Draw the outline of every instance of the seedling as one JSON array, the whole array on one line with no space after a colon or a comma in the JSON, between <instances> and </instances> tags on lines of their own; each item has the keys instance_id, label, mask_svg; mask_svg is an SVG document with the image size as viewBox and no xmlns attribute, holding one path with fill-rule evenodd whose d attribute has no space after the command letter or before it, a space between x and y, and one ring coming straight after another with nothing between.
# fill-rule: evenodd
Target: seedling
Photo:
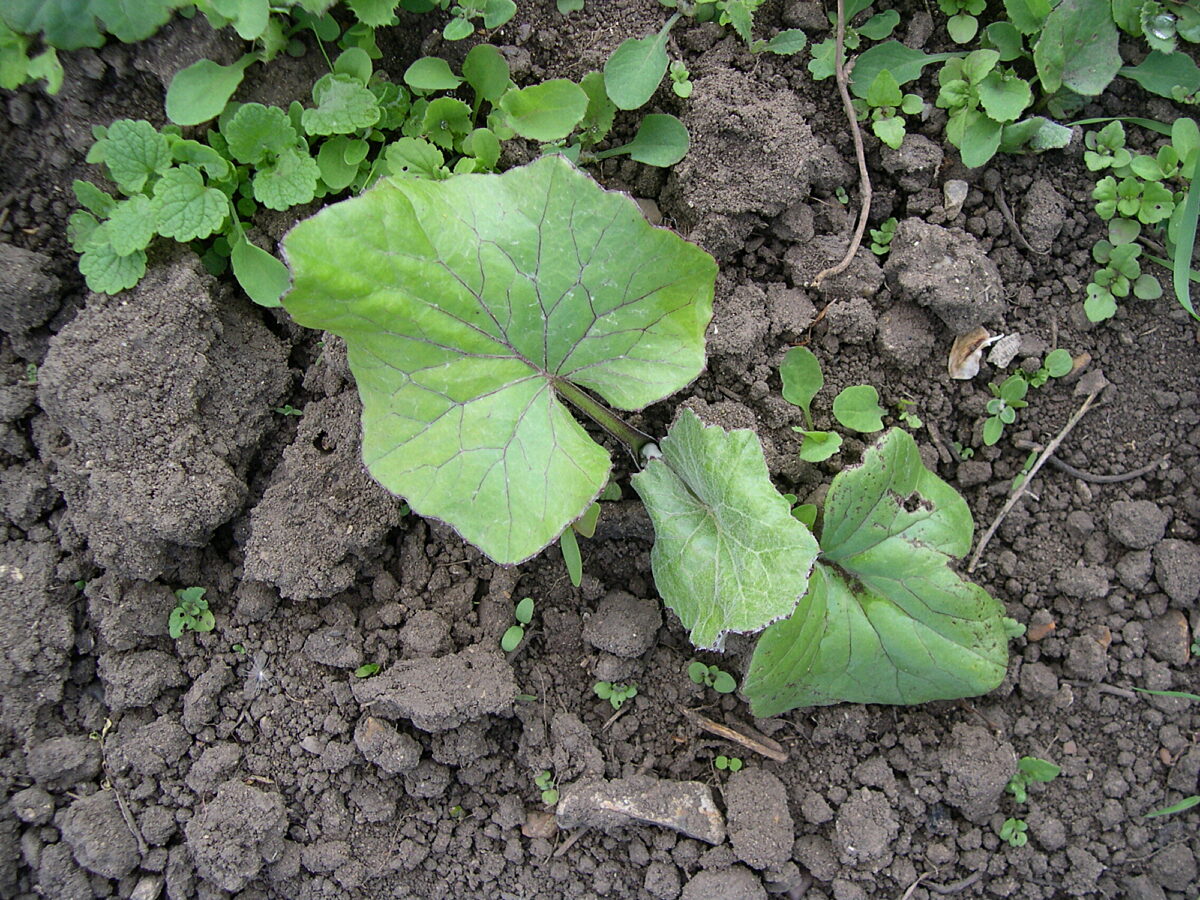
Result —
<instances>
[{"instance_id":1,"label":"seedling","mask_svg":"<svg viewBox=\"0 0 1200 900\"><path fill-rule=\"evenodd\" d=\"M715 767L719 770L726 771L733 773L741 770L744 765L742 759L735 757L730 757L723 755L718 755L715 760Z\"/></svg>"},{"instance_id":2,"label":"seedling","mask_svg":"<svg viewBox=\"0 0 1200 900\"><path fill-rule=\"evenodd\" d=\"M1024 846L1028 841L1028 824L1022 819L1009 817L1005 820L999 831L999 837L1013 847L1018 848Z\"/></svg>"},{"instance_id":3,"label":"seedling","mask_svg":"<svg viewBox=\"0 0 1200 900\"><path fill-rule=\"evenodd\" d=\"M869 234L871 239L870 250L878 256L886 256L890 251L890 244L894 236L898 223L896 217L891 217L880 224L879 229L870 229Z\"/></svg>"},{"instance_id":4,"label":"seedling","mask_svg":"<svg viewBox=\"0 0 1200 900\"><path fill-rule=\"evenodd\" d=\"M174 639L178 639L186 629L196 632L211 632L215 626L215 619L204 596L207 589L195 586L176 590L177 604L170 614L168 624L168 633Z\"/></svg>"},{"instance_id":5,"label":"seedling","mask_svg":"<svg viewBox=\"0 0 1200 900\"><path fill-rule=\"evenodd\" d=\"M534 779L535 786L539 789L541 801L547 806L554 806L559 801L559 792L555 785L555 781L550 770L542 770Z\"/></svg>"},{"instance_id":6,"label":"seedling","mask_svg":"<svg viewBox=\"0 0 1200 900\"><path fill-rule=\"evenodd\" d=\"M727 633L761 633L742 687L756 716L838 701L907 703L985 693L1003 680L1010 632L1002 605L946 565L970 548L973 525L963 498L924 467L911 435L894 428L864 452L861 466L838 473L826 495L819 543L772 484L760 443L754 432L707 426L686 409L658 440L629 425L616 410L638 410L691 384L704 366L703 337L711 316L716 267L710 256L667 230L651 228L628 197L604 191L558 155L497 175L470 174L445 180L391 179L296 226L283 241L295 277L285 305L298 324L341 334L364 402L363 446L369 472L420 514L446 521L499 564L518 564L551 544L597 500L611 476L612 458L571 415L568 404L607 430L642 464L631 480L655 528L651 560L656 590L702 649L720 648ZM361 235L384 233L407 250L400 257ZM342 291L347 270L365 288L351 299ZM885 623L868 617L883 601L895 612ZM610 701L633 695L610 685L598 689ZM884 413L871 392L877 425Z\"/></svg>"},{"instance_id":7,"label":"seedling","mask_svg":"<svg viewBox=\"0 0 1200 900\"><path fill-rule=\"evenodd\" d=\"M736 682L734 678L716 665L706 665L699 661L694 661L688 665L688 676L695 684L703 684L719 693L725 694L732 693L736 688Z\"/></svg>"},{"instance_id":8,"label":"seedling","mask_svg":"<svg viewBox=\"0 0 1200 900\"><path fill-rule=\"evenodd\" d=\"M1026 803L1028 798L1027 789L1028 785L1035 782L1042 783L1048 783L1054 780L1059 774L1061 770L1059 766L1046 760L1035 757L1026 756L1019 759L1017 771L1007 784L1005 790L1013 795L1016 802L1022 804Z\"/></svg>"},{"instance_id":9,"label":"seedling","mask_svg":"<svg viewBox=\"0 0 1200 900\"><path fill-rule=\"evenodd\" d=\"M535 607L534 600L530 597L524 597L515 607L514 614L517 624L510 626L505 632L501 639L501 649L505 652L511 652L517 649L525 638L525 626L529 625L532 619Z\"/></svg>"},{"instance_id":10,"label":"seedling","mask_svg":"<svg viewBox=\"0 0 1200 900\"><path fill-rule=\"evenodd\" d=\"M614 710L619 710L627 700L632 699L638 692L635 684L616 683L605 681L597 681L592 688L598 698L609 701Z\"/></svg>"}]
</instances>

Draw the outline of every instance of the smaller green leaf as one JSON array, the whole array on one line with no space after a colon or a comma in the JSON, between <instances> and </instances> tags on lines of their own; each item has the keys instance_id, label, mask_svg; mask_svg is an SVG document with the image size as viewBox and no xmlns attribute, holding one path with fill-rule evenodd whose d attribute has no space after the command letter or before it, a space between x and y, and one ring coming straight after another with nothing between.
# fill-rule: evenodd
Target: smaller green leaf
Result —
<instances>
[{"instance_id":1,"label":"smaller green leaf","mask_svg":"<svg viewBox=\"0 0 1200 900\"><path fill-rule=\"evenodd\" d=\"M842 443L842 436L834 432L814 431L802 431L803 439L799 455L802 460L815 463L827 460L840 450Z\"/></svg>"},{"instance_id":2,"label":"smaller green leaf","mask_svg":"<svg viewBox=\"0 0 1200 900\"><path fill-rule=\"evenodd\" d=\"M166 172L155 187L153 202L157 233L184 242L206 237L222 228L228 214L228 198L219 190L205 186L203 177L195 167L179 166Z\"/></svg>"},{"instance_id":3,"label":"smaller green leaf","mask_svg":"<svg viewBox=\"0 0 1200 900\"><path fill-rule=\"evenodd\" d=\"M785 355L780 371L782 383L782 396L790 403L801 408L805 416L805 420L811 424L810 406L813 398L822 388L825 383L819 362L813 353L805 347L793 347Z\"/></svg>"},{"instance_id":4,"label":"smaller green leaf","mask_svg":"<svg viewBox=\"0 0 1200 900\"><path fill-rule=\"evenodd\" d=\"M305 109L302 114L302 124L306 134L315 135L346 134L368 128L379 120L381 112L375 95L350 75L328 74L317 81L313 89L313 100L318 104L316 108Z\"/></svg>"},{"instance_id":5,"label":"smaller green leaf","mask_svg":"<svg viewBox=\"0 0 1200 900\"><path fill-rule=\"evenodd\" d=\"M232 245L230 259L234 275L250 299L262 307L278 307L282 305L282 297L290 285L290 274L285 264L269 253L250 242L242 235Z\"/></svg>"},{"instance_id":6,"label":"smaller green leaf","mask_svg":"<svg viewBox=\"0 0 1200 900\"><path fill-rule=\"evenodd\" d=\"M510 69L507 61L496 47L490 44L478 44L469 51L463 63L463 74L479 98L493 103L500 98L509 87L510 79Z\"/></svg>"},{"instance_id":7,"label":"smaller green leaf","mask_svg":"<svg viewBox=\"0 0 1200 900\"><path fill-rule=\"evenodd\" d=\"M841 391L834 400L832 410L834 416L840 424L849 429L863 433L869 433L882 430L885 411L879 403L879 396L876 389L869 385L857 385L848 387Z\"/></svg>"},{"instance_id":8,"label":"smaller green leaf","mask_svg":"<svg viewBox=\"0 0 1200 900\"><path fill-rule=\"evenodd\" d=\"M802 51L807 44L807 37L804 31L797 29L784 29L762 45L760 49L777 55L790 56Z\"/></svg>"},{"instance_id":9,"label":"smaller green leaf","mask_svg":"<svg viewBox=\"0 0 1200 900\"><path fill-rule=\"evenodd\" d=\"M404 82L413 90L425 93L436 91L455 90L464 80L453 74L447 62L439 57L421 57L408 67L403 76Z\"/></svg>"},{"instance_id":10,"label":"smaller green leaf","mask_svg":"<svg viewBox=\"0 0 1200 900\"><path fill-rule=\"evenodd\" d=\"M509 90L500 99L499 106L506 116L509 124L518 135L541 142L552 142L567 137L583 117L588 105L588 97L580 86L566 79L555 79L522 89Z\"/></svg>"},{"instance_id":11,"label":"smaller green leaf","mask_svg":"<svg viewBox=\"0 0 1200 900\"><path fill-rule=\"evenodd\" d=\"M242 81L247 67L259 58L256 54L247 54L230 66L223 66L204 58L174 74L168 89L165 103L167 117L176 124L182 126L197 125L219 116Z\"/></svg>"},{"instance_id":12,"label":"smaller green leaf","mask_svg":"<svg viewBox=\"0 0 1200 900\"><path fill-rule=\"evenodd\" d=\"M560 547L572 586L579 587L582 582L582 559L575 533L572 528L567 528L559 538Z\"/></svg>"},{"instance_id":13,"label":"smaller green leaf","mask_svg":"<svg viewBox=\"0 0 1200 900\"><path fill-rule=\"evenodd\" d=\"M500 645L502 650L507 653L515 650L520 645L524 638L525 634L524 628L520 625L512 625L504 633L501 639Z\"/></svg>"}]
</instances>

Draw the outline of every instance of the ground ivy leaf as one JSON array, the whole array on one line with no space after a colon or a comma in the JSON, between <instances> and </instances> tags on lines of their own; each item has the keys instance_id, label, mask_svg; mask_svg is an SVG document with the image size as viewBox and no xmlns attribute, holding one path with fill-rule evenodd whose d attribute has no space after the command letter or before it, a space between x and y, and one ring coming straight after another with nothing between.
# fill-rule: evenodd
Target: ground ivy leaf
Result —
<instances>
[{"instance_id":1,"label":"ground ivy leaf","mask_svg":"<svg viewBox=\"0 0 1200 900\"><path fill-rule=\"evenodd\" d=\"M410 178L385 179L361 196L328 207L290 232L283 244L295 281L284 305L300 324L343 335L364 406L364 459L373 476L421 514L445 520L497 562L516 563L541 550L584 513L606 485L610 466L609 454L589 437L556 395L564 381L595 391L614 407L636 410L687 385L703 367L703 335L710 317L716 267L710 256L670 232L650 226L628 197L605 191L559 156L549 156L499 175L461 175L441 182Z\"/></svg>"},{"instance_id":2,"label":"ground ivy leaf","mask_svg":"<svg viewBox=\"0 0 1200 900\"><path fill-rule=\"evenodd\" d=\"M861 466L836 475L828 493L821 539L822 559L813 570L809 590L790 619L771 626L760 639L743 686L755 716L770 716L796 707L843 702L910 704L977 695L995 688L1003 679L1007 662L1007 639L1003 606L978 586L962 580L947 565L970 549L974 527L967 506L954 489L923 467L914 438L901 429L892 429L867 451Z\"/></svg>"},{"instance_id":3,"label":"ground ivy leaf","mask_svg":"<svg viewBox=\"0 0 1200 900\"><path fill-rule=\"evenodd\" d=\"M805 588L818 548L810 531L791 515L789 503L772 486L759 440L752 431L741 429L727 432L717 426L704 426L692 411L684 410L661 444L662 458L653 460L631 480L654 523L655 541L651 555L655 584L665 604L677 613L696 647L721 648L726 632L753 633L791 614Z\"/></svg>"},{"instance_id":4,"label":"ground ivy leaf","mask_svg":"<svg viewBox=\"0 0 1200 900\"><path fill-rule=\"evenodd\" d=\"M208 236L221 229L228 213L228 198L219 190L205 186L203 178L198 170L190 166L179 166L166 172L155 188L154 204L158 234L184 242Z\"/></svg>"},{"instance_id":5,"label":"ground ivy leaf","mask_svg":"<svg viewBox=\"0 0 1200 900\"><path fill-rule=\"evenodd\" d=\"M317 162L301 148L289 148L278 155L274 164L259 170L252 180L253 197L270 209L285 210L292 206L307 203L314 199L320 172Z\"/></svg>"},{"instance_id":6,"label":"ground ivy leaf","mask_svg":"<svg viewBox=\"0 0 1200 900\"><path fill-rule=\"evenodd\" d=\"M171 164L171 154L167 138L158 132L148 121L122 119L114 122L108 127L106 136L102 140L101 157L114 181L128 194L140 192L150 177L167 169Z\"/></svg>"},{"instance_id":7,"label":"ground ivy leaf","mask_svg":"<svg viewBox=\"0 0 1200 900\"><path fill-rule=\"evenodd\" d=\"M106 231L110 245L119 256L125 256L146 248L156 232L156 220L154 206L150 198L143 195L136 195L117 204L112 210L108 220Z\"/></svg>"},{"instance_id":8,"label":"ground ivy leaf","mask_svg":"<svg viewBox=\"0 0 1200 900\"><path fill-rule=\"evenodd\" d=\"M313 89L313 101L319 105L314 109L305 109L302 115L303 128L308 135L348 134L374 125L380 117L380 108L374 94L350 75L330 74L318 79Z\"/></svg>"},{"instance_id":9,"label":"ground ivy leaf","mask_svg":"<svg viewBox=\"0 0 1200 900\"><path fill-rule=\"evenodd\" d=\"M254 103L247 103L240 106L237 111L222 127L222 133L226 139L230 154L240 163L254 165L297 145L298 136L290 121L286 111L278 107Z\"/></svg>"}]
</instances>

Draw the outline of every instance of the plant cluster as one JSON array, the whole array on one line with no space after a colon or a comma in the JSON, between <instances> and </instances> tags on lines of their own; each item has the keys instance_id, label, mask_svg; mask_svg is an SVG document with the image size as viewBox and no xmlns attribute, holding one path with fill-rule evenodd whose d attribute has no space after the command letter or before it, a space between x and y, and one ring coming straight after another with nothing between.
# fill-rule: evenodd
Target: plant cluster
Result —
<instances>
[{"instance_id":1,"label":"plant cluster","mask_svg":"<svg viewBox=\"0 0 1200 900\"><path fill-rule=\"evenodd\" d=\"M516 650L525 638L525 626L529 625L533 617L535 606L534 600L530 597L525 597L515 606L514 615L516 623L508 628L502 636L500 644L502 650L507 653Z\"/></svg>"},{"instance_id":2,"label":"plant cluster","mask_svg":"<svg viewBox=\"0 0 1200 900\"><path fill-rule=\"evenodd\" d=\"M983 440L986 446L994 446L1000 439L1006 425L1014 424L1018 410L1029 405L1025 398L1031 388L1040 388L1051 378L1061 378L1072 371L1073 361L1069 351L1061 348L1050 352L1038 370L1031 374L1019 369L998 385L990 382L988 386L993 396L987 403L986 409L989 415L983 426Z\"/></svg>"},{"instance_id":3,"label":"plant cluster","mask_svg":"<svg viewBox=\"0 0 1200 900\"><path fill-rule=\"evenodd\" d=\"M631 699L637 695L638 691L635 684L617 683L606 681L598 681L593 686L593 692L600 699L609 701L614 710L619 710L627 700Z\"/></svg>"},{"instance_id":4,"label":"plant cluster","mask_svg":"<svg viewBox=\"0 0 1200 900\"><path fill-rule=\"evenodd\" d=\"M197 586L175 590L177 604L171 612L168 621L168 633L172 639L178 639L186 629L199 633L211 632L215 626L215 618L209 607L208 601L204 597L207 589Z\"/></svg>"}]
</instances>

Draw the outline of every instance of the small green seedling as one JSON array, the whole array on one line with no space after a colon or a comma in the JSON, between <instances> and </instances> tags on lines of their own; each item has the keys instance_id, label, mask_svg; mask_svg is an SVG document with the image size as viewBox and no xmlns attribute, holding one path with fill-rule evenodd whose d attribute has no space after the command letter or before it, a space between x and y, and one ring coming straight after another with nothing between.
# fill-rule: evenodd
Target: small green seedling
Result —
<instances>
[{"instance_id":1,"label":"small green seedling","mask_svg":"<svg viewBox=\"0 0 1200 900\"><path fill-rule=\"evenodd\" d=\"M999 832L999 837L1013 847L1018 848L1025 845L1028 841L1028 826L1025 820L1011 817L1005 820Z\"/></svg>"},{"instance_id":2,"label":"small green seedling","mask_svg":"<svg viewBox=\"0 0 1200 900\"><path fill-rule=\"evenodd\" d=\"M890 244L894 236L899 221L894 217L890 217L880 224L879 229L869 229L871 241L870 248L872 252L881 257L887 255L890 251Z\"/></svg>"},{"instance_id":3,"label":"small green seedling","mask_svg":"<svg viewBox=\"0 0 1200 900\"><path fill-rule=\"evenodd\" d=\"M539 790L542 802L547 806L553 806L559 801L559 792L555 786L555 782L552 773L548 770L542 770L534 779L534 783Z\"/></svg>"},{"instance_id":4,"label":"small green seedling","mask_svg":"<svg viewBox=\"0 0 1200 900\"><path fill-rule=\"evenodd\" d=\"M176 590L177 604L170 614L168 625L168 633L174 639L178 639L186 629L196 632L211 632L215 625L215 619L204 596L206 588L194 586Z\"/></svg>"},{"instance_id":5,"label":"small green seedling","mask_svg":"<svg viewBox=\"0 0 1200 900\"><path fill-rule=\"evenodd\" d=\"M1028 798L1027 788L1030 783L1047 783L1052 781L1057 777L1061 770L1059 766L1046 760L1035 757L1025 756L1020 759L1017 771L1007 784L1005 790L1012 794L1017 803L1026 803Z\"/></svg>"},{"instance_id":6,"label":"small green seedling","mask_svg":"<svg viewBox=\"0 0 1200 900\"><path fill-rule=\"evenodd\" d=\"M732 693L736 688L736 681L732 676L715 665L707 665L697 660L688 665L688 676L694 683L706 685L719 693L725 694Z\"/></svg>"},{"instance_id":7,"label":"small green seedling","mask_svg":"<svg viewBox=\"0 0 1200 900\"><path fill-rule=\"evenodd\" d=\"M693 85L690 79L690 73L685 63L681 60L675 60L670 63L668 72L671 79L672 91L683 100L691 96L693 89Z\"/></svg>"},{"instance_id":8,"label":"small green seedling","mask_svg":"<svg viewBox=\"0 0 1200 900\"><path fill-rule=\"evenodd\" d=\"M719 755L715 760L715 765L718 770L727 771L731 773L739 771L743 768L744 764L740 758L734 757L728 757L724 755Z\"/></svg>"},{"instance_id":9,"label":"small green seedling","mask_svg":"<svg viewBox=\"0 0 1200 900\"><path fill-rule=\"evenodd\" d=\"M514 612L514 617L517 623L509 627L501 638L501 648L505 653L514 651L525 638L525 626L531 622L535 606L533 599L525 596L517 605Z\"/></svg>"},{"instance_id":10,"label":"small green seedling","mask_svg":"<svg viewBox=\"0 0 1200 900\"><path fill-rule=\"evenodd\" d=\"M616 683L605 681L599 681L593 685L593 690L598 698L609 701L614 710L619 710L627 700L631 699L638 694L636 685L632 684Z\"/></svg>"},{"instance_id":11,"label":"small green seedling","mask_svg":"<svg viewBox=\"0 0 1200 900\"><path fill-rule=\"evenodd\" d=\"M364 664L355 669L353 673L356 678L366 678L377 674L381 668L380 664L372 662Z\"/></svg>"}]
</instances>

